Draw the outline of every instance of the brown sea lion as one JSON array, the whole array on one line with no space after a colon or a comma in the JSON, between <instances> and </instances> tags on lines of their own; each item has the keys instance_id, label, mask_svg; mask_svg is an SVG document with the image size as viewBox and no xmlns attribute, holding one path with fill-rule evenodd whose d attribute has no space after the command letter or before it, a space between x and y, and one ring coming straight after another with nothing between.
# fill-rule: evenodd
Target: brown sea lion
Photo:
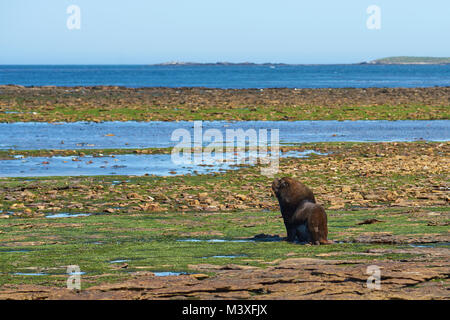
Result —
<instances>
[{"instance_id":1,"label":"brown sea lion","mask_svg":"<svg viewBox=\"0 0 450 320\"><path fill-rule=\"evenodd\" d=\"M330 243L327 239L328 230L327 227L327 216L322 206L316 204L315 198L313 192L306 186L297 180L287 177L279 179L275 179L272 184L272 189L276 196L279 202L281 212L287 232L287 241L292 242L297 238L299 242L307 242L315 244L323 244Z\"/></svg>"}]
</instances>

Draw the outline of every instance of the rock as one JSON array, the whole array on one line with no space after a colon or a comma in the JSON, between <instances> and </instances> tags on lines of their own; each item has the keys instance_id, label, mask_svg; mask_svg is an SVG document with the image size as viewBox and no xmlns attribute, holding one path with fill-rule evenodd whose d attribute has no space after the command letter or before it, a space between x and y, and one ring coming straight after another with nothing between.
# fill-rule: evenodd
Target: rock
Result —
<instances>
[{"instance_id":1,"label":"rock","mask_svg":"<svg viewBox=\"0 0 450 320\"><path fill-rule=\"evenodd\" d=\"M23 197L28 198L33 198L36 196L33 193L27 190L23 191L20 195Z\"/></svg>"},{"instance_id":2,"label":"rock","mask_svg":"<svg viewBox=\"0 0 450 320\"><path fill-rule=\"evenodd\" d=\"M163 211L164 209L160 207L159 203L147 203L143 205L139 205L139 208L143 211L147 211L156 212Z\"/></svg>"},{"instance_id":3,"label":"rock","mask_svg":"<svg viewBox=\"0 0 450 320\"><path fill-rule=\"evenodd\" d=\"M128 264L126 263L122 263L124 264L117 265L113 265L112 268L115 269L124 269L128 268Z\"/></svg>"},{"instance_id":4,"label":"rock","mask_svg":"<svg viewBox=\"0 0 450 320\"><path fill-rule=\"evenodd\" d=\"M377 219L371 218L373 219L367 219L359 223L356 224L359 225L372 224L374 223L385 222Z\"/></svg>"},{"instance_id":5,"label":"rock","mask_svg":"<svg viewBox=\"0 0 450 320\"><path fill-rule=\"evenodd\" d=\"M333 204L329 207L328 208L328 209L333 210L337 210L345 208L345 204L343 203L336 203L338 204Z\"/></svg>"},{"instance_id":6,"label":"rock","mask_svg":"<svg viewBox=\"0 0 450 320\"><path fill-rule=\"evenodd\" d=\"M362 195L361 194L361 193L356 192L354 193L350 193L349 196L350 197L355 200L362 200L364 199Z\"/></svg>"},{"instance_id":7,"label":"rock","mask_svg":"<svg viewBox=\"0 0 450 320\"><path fill-rule=\"evenodd\" d=\"M352 191L351 187L349 186L342 186L341 188L341 192L348 193Z\"/></svg>"},{"instance_id":8,"label":"rock","mask_svg":"<svg viewBox=\"0 0 450 320\"><path fill-rule=\"evenodd\" d=\"M364 194L363 197L366 200L381 201L381 197L379 195L372 193L368 194Z\"/></svg>"},{"instance_id":9,"label":"rock","mask_svg":"<svg viewBox=\"0 0 450 320\"><path fill-rule=\"evenodd\" d=\"M142 198L139 194L135 193L129 193L128 195L127 193L127 198L130 199L142 199Z\"/></svg>"},{"instance_id":10,"label":"rock","mask_svg":"<svg viewBox=\"0 0 450 320\"><path fill-rule=\"evenodd\" d=\"M207 198L208 197L208 193L204 192L198 194L198 198L199 200L203 200Z\"/></svg>"},{"instance_id":11,"label":"rock","mask_svg":"<svg viewBox=\"0 0 450 320\"><path fill-rule=\"evenodd\" d=\"M198 280L203 280L209 278L209 275L205 274L191 274L190 276Z\"/></svg>"}]
</instances>

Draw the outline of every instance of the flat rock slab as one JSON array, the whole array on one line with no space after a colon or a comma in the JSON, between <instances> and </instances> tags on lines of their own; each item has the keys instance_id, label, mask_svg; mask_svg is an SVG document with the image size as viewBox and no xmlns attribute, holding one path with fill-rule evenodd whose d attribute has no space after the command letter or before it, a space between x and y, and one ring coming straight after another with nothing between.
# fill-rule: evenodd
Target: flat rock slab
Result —
<instances>
[{"instance_id":1,"label":"flat rock slab","mask_svg":"<svg viewBox=\"0 0 450 320\"><path fill-rule=\"evenodd\" d=\"M121 283L103 284L76 292L64 288L48 287L32 285L5 285L0 288L0 299L446 299L450 298L449 285L449 276L450 272L448 254L438 260L430 261L411 261L405 262L373 261L371 265L377 265L381 273L381 289L377 290L367 288L367 280L370 275L365 272L370 264L351 261L302 258L290 258L265 268L239 268L235 266L223 268L212 268L217 275L208 277L198 277L191 275L156 277L149 273ZM203 269L208 269L208 265L202 265Z\"/></svg>"}]
</instances>

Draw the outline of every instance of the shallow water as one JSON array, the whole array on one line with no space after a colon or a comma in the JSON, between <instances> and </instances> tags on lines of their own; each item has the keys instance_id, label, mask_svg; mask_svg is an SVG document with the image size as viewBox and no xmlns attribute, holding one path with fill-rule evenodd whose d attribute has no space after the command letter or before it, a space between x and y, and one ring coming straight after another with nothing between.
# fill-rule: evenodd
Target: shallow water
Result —
<instances>
[{"instance_id":1,"label":"shallow water","mask_svg":"<svg viewBox=\"0 0 450 320\"><path fill-rule=\"evenodd\" d=\"M242 239L197 239L193 238L187 239L180 239L176 241L183 242L203 242L214 243L235 242L272 242L281 241L284 239L278 236L262 235L264 236L256 236L252 238Z\"/></svg>"},{"instance_id":2,"label":"shallow water","mask_svg":"<svg viewBox=\"0 0 450 320\"><path fill-rule=\"evenodd\" d=\"M121 259L117 260L113 260L108 262L112 264L117 263L122 263L130 261L131 260L125 259Z\"/></svg>"},{"instance_id":3,"label":"shallow water","mask_svg":"<svg viewBox=\"0 0 450 320\"><path fill-rule=\"evenodd\" d=\"M32 150L41 149L84 149L149 148L163 148L175 146L179 140L171 141L172 132L177 129L185 129L189 131L193 142L193 122L184 121L176 122L164 122L160 121L146 122L126 121L128 122L110 122L38 123L34 122L0 123L0 149ZM238 121L234 122L226 121L202 121L203 132L209 129L218 129L226 140L226 129L256 129L268 129L268 140L272 129L279 129L280 143L285 144L312 142L326 142L349 141L361 142L374 141L414 141L418 140L441 141L450 141L450 120L412 120L392 121L377 120L373 121Z\"/></svg>"},{"instance_id":4,"label":"shallow water","mask_svg":"<svg viewBox=\"0 0 450 320\"><path fill-rule=\"evenodd\" d=\"M69 275L67 276L76 275L83 275L87 273L85 272L80 272L62 273L24 273L16 272L18 273L13 273L13 275L30 276L37 276L54 275Z\"/></svg>"},{"instance_id":5,"label":"shallow water","mask_svg":"<svg viewBox=\"0 0 450 320\"><path fill-rule=\"evenodd\" d=\"M65 273L68 275L83 275L87 273L85 272L73 272L69 273Z\"/></svg>"},{"instance_id":6,"label":"shallow water","mask_svg":"<svg viewBox=\"0 0 450 320\"><path fill-rule=\"evenodd\" d=\"M63 213L59 213L57 214L47 215L46 218L65 218L78 217L83 217L92 215L90 214L77 214Z\"/></svg>"},{"instance_id":7,"label":"shallow water","mask_svg":"<svg viewBox=\"0 0 450 320\"><path fill-rule=\"evenodd\" d=\"M102 245L104 244L104 242L98 241L94 241L92 242L86 242L87 244Z\"/></svg>"},{"instance_id":8,"label":"shallow water","mask_svg":"<svg viewBox=\"0 0 450 320\"><path fill-rule=\"evenodd\" d=\"M0 177L64 176L123 175L135 175L139 176L146 175L169 176L191 174L204 174L239 168L230 163L214 161L197 164L173 164L170 154L152 154L148 155L126 154L121 155L98 157L87 156L83 157L65 157L61 156L47 157L17 157L11 160L0 160ZM280 157L291 157L302 158L314 153L321 154L311 150L301 152L293 151L284 153L280 153ZM239 157L239 154L235 156L240 159L245 160L245 155ZM121 181L113 181L112 185L118 185ZM227 154L223 154L223 159L225 159ZM242 163L249 163L249 161L242 161Z\"/></svg>"},{"instance_id":9,"label":"shallow water","mask_svg":"<svg viewBox=\"0 0 450 320\"><path fill-rule=\"evenodd\" d=\"M112 184L113 185L117 185L130 182L130 180L126 180L122 181L112 181L111 185Z\"/></svg>"},{"instance_id":10,"label":"shallow water","mask_svg":"<svg viewBox=\"0 0 450 320\"><path fill-rule=\"evenodd\" d=\"M409 246L417 248L431 248L444 247L448 247L450 246L450 242L437 242L435 243L423 243L413 244L409 244Z\"/></svg>"},{"instance_id":11,"label":"shallow water","mask_svg":"<svg viewBox=\"0 0 450 320\"><path fill-rule=\"evenodd\" d=\"M176 276L188 274L184 272L153 272L154 275L158 277L171 276Z\"/></svg>"},{"instance_id":12,"label":"shallow water","mask_svg":"<svg viewBox=\"0 0 450 320\"><path fill-rule=\"evenodd\" d=\"M255 240L243 239L236 240L218 239L180 239L176 241L183 242L205 242L214 243L233 242L251 242Z\"/></svg>"},{"instance_id":13,"label":"shallow water","mask_svg":"<svg viewBox=\"0 0 450 320\"><path fill-rule=\"evenodd\" d=\"M234 258L245 257L248 255L218 255L214 256L210 256L202 257L203 259L214 258Z\"/></svg>"}]
</instances>

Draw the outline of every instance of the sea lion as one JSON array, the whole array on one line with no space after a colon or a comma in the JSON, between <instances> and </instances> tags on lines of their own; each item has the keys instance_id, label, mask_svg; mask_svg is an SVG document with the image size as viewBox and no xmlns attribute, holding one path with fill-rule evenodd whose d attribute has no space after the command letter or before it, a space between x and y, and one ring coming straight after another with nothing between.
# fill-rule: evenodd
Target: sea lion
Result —
<instances>
[{"instance_id":1,"label":"sea lion","mask_svg":"<svg viewBox=\"0 0 450 320\"><path fill-rule=\"evenodd\" d=\"M306 186L297 180L287 177L279 179L275 179L272 184L272 189L279 202L281 212L287 232L287 241L294 242L296 238L301 242L307 242L315 244L325 244L330 243L327 239L328 230L327 227L327 216L323 207L317 204L313 192Z\"/></svg>"}]
</instances>

